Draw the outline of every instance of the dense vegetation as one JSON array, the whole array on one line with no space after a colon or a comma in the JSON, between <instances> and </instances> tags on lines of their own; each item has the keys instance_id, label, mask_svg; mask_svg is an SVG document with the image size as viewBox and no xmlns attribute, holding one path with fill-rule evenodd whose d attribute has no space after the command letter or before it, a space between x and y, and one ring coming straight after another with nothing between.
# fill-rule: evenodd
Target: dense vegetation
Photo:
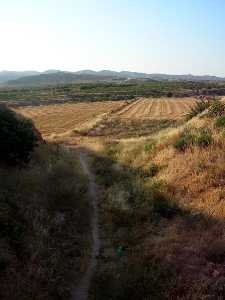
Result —
<instances>
[{"instance_id":1,"label":"dense vegetation","mask_svg":"<svg viewBox=\"0 0 225 300\"><path fill-rule=\"evenodd\" d=\"M96 101L115 100L132 99L136 97L143 96L159 97L164 96L187 96L203 94L210 95L225 95L225 84L222 82L191 82L171 81L173 82L165 81L154 81L152 82L117 83L96 83L82 84L60 85L38 88L4 88L0 89L0 101L9 101L14 103L18 102L22 104L36 104L45 103L75 101Z\"/></svg>"},{"instance_id":2,"label":"dense vegetation","mask_svg":"<svg viewBox=\"0 0 225 300\"><path fill-rule=\"evenodd\" d=\"M35 131L34 132L34 127L31 121L20 116L10 110L6 106L2 105L0 107L0 159L1 163L14 164L20 164L26 162L30 159L31 152L32 152L35 146L38 141L38 137Z\"/></svg>"},{"instance_id":3,"label":"dense vegetation","mask_svg":"<svg viewBox=\"0 0 225 300\"><path fill-rule=\"evenodd\" d=\"M5 108L0 109L0 151L1 155L0 176L0 299L5 300L17 299L22 300L69 299L73 286L79 278L80 272L85 270L85 262L88 256L89 242L89 207L86 197L86 180L81 170L78 158L70 151L56 145L41 144L35 147L34 141L36 141L32 123L22 118Z\"/></svg>"}]
</instances>

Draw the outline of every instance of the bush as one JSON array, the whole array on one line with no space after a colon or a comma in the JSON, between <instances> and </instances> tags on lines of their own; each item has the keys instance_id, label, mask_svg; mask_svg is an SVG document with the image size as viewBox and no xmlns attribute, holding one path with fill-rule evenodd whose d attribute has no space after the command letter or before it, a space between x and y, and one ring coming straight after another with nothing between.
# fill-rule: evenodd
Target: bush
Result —
<instances>
[{"instance_id":1,"label":"bush","mask_svg":"<svg viewBox=\"0 0 225 300\"><path fill-rule=\"evenodd\" d=\"M209 108L211 104L211 101L207 100L208 101L204 100L201 100L197 102L194 107L191 108L190 112L186 115L186 119L189 120L191 119L202 112Z\"/></svg>"},{"instance_id":2,"label":"bush","mask_svg":"<svg viewBox=\"0 0 225 300\"><path fill-rule=\"evenodd\" d=\"M20 116L6 107L1 104L0 109L0 160L5 163L10 164L14 164L23 163L29 161L30 155L38 139L38 138L34 130L34 127L31 121Z\"/></svg>"},{"instance_id":3,"label":"bush","mask_svg":"<svg viewBox=\"0 0 225 300\"><path fill-rule=\"evenodd\" d=\"M210 130L206 128L202 128L198 129L194 128L190 129L191 128L186 128L179 136L174 144L174 146L177 150L181 151L185 151L188 147L194 145L202 147L206 147L210 145L213 141L212 134Z\"/></svg>"},{"instance_id":4,"label":"bush","mask_svg":"<svg viewBox=\"0 0 225 300\"><path fill-rule=\"evenodd\" d=\"M156 144L152 141L153 142L149 142L144 145L144 152L146 153L150 152L154 149L155 145Z\"/></svg>"},{"instance_id":5,"label":"bush","mask_svg":"<svg viewBox=\"0 0 225 300\"><path fill-rule=\"evenodd\" d=\"M200 129L199 133L196 137L195 144L202 147L206 147L210 145L211 144L213 140L211 131L207 129Z\"/></svg>"},{"instance_id":6,"label":"bush","mask_svg":"<svg viewBox=\"0 0 225 300\"><path fill-rule=\"evenodd\" d=\"M215 101L209 108L208 115L210 117L216 117L223 116L225 113L225 104L219 101Z\"/></svg>"},{"instance_id":7,"label":"bush","mask_svg":"<svg viewBox=\"0 0 225 300\"><path fill-rule=\"evenodd\" d=\"M220 128L225 127L225 116L220 116L222 117L218 117L215 123L215 127Z\"/></svg>"},{"instance_id":8,"label":"bush","mask_svg":"<svg viewBox=\"0 0 225 300\"><path fill-rule=\"evenodd\" d=\"M180 151L185 151L188 146L189 148L189 146L194 144L194 135L187 129L185 129L180 135L177 139L174 145L175 148Z\"/></svg>"}]
</instances>

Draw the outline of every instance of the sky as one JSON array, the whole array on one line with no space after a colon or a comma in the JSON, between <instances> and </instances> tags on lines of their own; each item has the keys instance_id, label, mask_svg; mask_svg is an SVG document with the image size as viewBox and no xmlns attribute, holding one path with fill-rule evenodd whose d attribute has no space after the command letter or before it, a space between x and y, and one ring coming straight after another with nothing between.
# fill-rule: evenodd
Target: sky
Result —
<instances>
[{"instance_id":1,"label":"sky","mask_svg":"<svg viewBox=\"0 0 225 300\"><path fill-rule=\"evenodd\" d=\"M99 70L106 69L121 71L126 70L150 73L188 74L207 74L225 76L225 0L220 0L0 0L0 70L36 70L41 71L51 69L58 69L70 71L75 71L85 69Z\"/></svg>"}]
</instances>

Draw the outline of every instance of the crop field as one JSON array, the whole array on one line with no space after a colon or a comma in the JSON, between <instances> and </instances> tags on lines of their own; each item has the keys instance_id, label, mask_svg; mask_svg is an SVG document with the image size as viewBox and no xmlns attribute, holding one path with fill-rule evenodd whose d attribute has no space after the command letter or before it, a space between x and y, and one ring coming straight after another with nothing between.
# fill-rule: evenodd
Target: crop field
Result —
<instances>
[{"instance_id":1,"label":"crop field","mask_svg":"<svg viewBox=\"0 0 225 300\"><path fill-rule=\"evenodd\" d=\"M114 101L67 104L58 104L52 105L23 107L17 109L17 111L32 119L37 127L45 137L52 135L58 135L81 128L84 135L93 136L114 136L118 137L144 135L152 133L154 128L160 129L171 125L182 119L194 104L196 100L192 98L164 98L152 99L142 98L132 102L122 101ZM85 127L89 123L88 129L84 129Z\"/></svg>"},{"instance_id":2,"label":"crop field","mask_svg":"<svg viewBox=\"0 0 225 300\"><path fill-rule=\"evenodd\" d=\"M190 98L177 99L171 98L160 98L158 99L141 99L135 102L134 102L117 113L120 118L135 119L171 119L175 120L183 117L190 109L194 105L195 101L194 99Z\"/></svg>"},{"instance_id":3,"label":"crop field","mask_svg":"<svg viewBox=\"0 0 225 300\"><path fill-rule=\"evenodd\" d=\"M27 107L19 107L16 111L33 120L36 126L41 132L45 136L53 134L61 134L82 125L83 124L96 118L100 115L105 113L109 113L121 108L127 103L123 101L107 101L105 102L82 103L70 104L61 104L41 106Z\"/></svg>"}]
</instances>

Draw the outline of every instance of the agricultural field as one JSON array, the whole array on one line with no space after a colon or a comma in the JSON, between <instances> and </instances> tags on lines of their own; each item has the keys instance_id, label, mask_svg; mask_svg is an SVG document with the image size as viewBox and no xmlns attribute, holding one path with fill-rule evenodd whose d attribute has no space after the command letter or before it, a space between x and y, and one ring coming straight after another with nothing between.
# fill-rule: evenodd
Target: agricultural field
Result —
<instances>
[{"instance_id":1,"label":"agricultural field","mask_svg":"<svg viewBox=\"0 0 225 300\"><path fill-rule=\"evenodd\" d=\"M178 122L182 121L185 115L193 106L196 101L194 98L186 98L182 99L176 98L163 98L153 99L141 98L135 101L112 101L68 104L63 104L43 106L25 107L18 108L17 111L32 119L45 138L55 135L61 135L70 132L75 132L79 134L92 137L97 136L114 137L119 138L145 135L150 134L165 128L176 126Z\"/></svg>"},{"instance_id":2,"label":"agricultural field","mask_svg":"<svg viewBox=\"0 0 225 300\"><path fill-rule=\"evenodd\" d=\"M99 82L75 84L58 85L43 87L0 87L0 102L7 102L16 105L29 105L52 104L71 102L74 103L80 102L111 101L130 100L139 97L145 97L147 98L152 97L156 98L169 96L170 97L188 97L200 95L225 95L225 82L200 82L178 81L159 81L141 82L143 81L133 79L127 82L119 83Z\"/></svg>"},{"instance_id":3,"label":"agricultural field","mask_svg":"<svg viewBox=\"0 0 225 300\"><path fill-rule=\"evenodd\" d=\"M57 249L55 258L42 267L42 274L47 278L48 266L57 271L57 279L47 286L50 292L54 290L60 299L76 299L85 289L88 300L122 300L151 299L223 299L225 282L224 255L224 184L225 107L224 102L217 98L200 100L189 98L139 98L134 101L123 101L85 102L36 106L13 107L15 110L32 119L48 143L37 148L37 163L26 169L13 181L11 186L18 186L20 195L30 193L36 204L37 195L42 199L43 191L47 194L44 203L56 204L52 208L61 211L68 202L70 206L64 208L69 213L67 225L58 227L69 232L68 239L64 231L60 232L60 240L53 234L53 241L58 245L65 245L68 254L62 262L60 258L65 250L50 244L50 251ZM65 280L58 290L59 282L70 276L71 269L67 265L77 268L76 276L86 283L83 287L75 277L74 288L70 288L70 280ZM70 211L82 216L85 224L80 221L79 234L73 232L74 222L78 220ZM70 261L70 253L74 253L74 235L76 242L83 250L76 253L73 266ZM25 278L31 289L21 289L22 293L33 290L30 278ZM55 219L48 232L52 234L51 228L58 228ZM89 276L89 267L95 265L91 278ZM93 211L88 211L87 201L93 206ZM12 278L9 271L5 284ZM35 284L40 281L38 277L31 281ZM36 293L43 290L37 284ZM53 147L49 155L46 147ZM40 254L44 253L48 246L40 250ZM3 289L13 295L12 289ZM61 156L66 158L68 155L68 161L62 161ZM29 189L38 186L37 192ZM45 223L40 223L40 227L44 229ZM72 171L73 159L76 163ZM85 244L82 237L89 242ZM13 278L13 289L16 282ZM44 166L40 170L40 162ZM41 242L46 236L45 231ZM93 238L89 240L91 232ZM19 280L24 279L21 274Z\"/></svg>"},{"instance_id":4,"label":"agricultural field","mask_svg":"<svg viewBox=\"0 0 225 300\"><path fill-rule=\"evenodd\" d=\"M127 102L121 101L114 102L110 101L107 102L82 103L70 104L61 104L44 106L24 107L17 108L16 111L33 120L36 126L41 132L45 136L56 134L61 134L78 127L87 122L93 120L102 114L112 112L125 106Z\"/></svg>"},{"instance_id":5,"label":"agricultural field","mask_svg":"<svg viewBox=\"0 0 225 300\"><path fill-rule=\"evenodd\" d=\"M157 99L141 99L137 101L126 107L117 113L119 117L127 119L173 119L175 120L183 117L190 109L195 104L196 100L191 98L176 99L172 98L161 98Z\"/></svg>"},{"instance_id":6,"label":"agricultural field","mask_svg":"<svg viewBox=\"0 0 225 300\"><path fill-rule=\"evenodd\" d=\"M195 99L187 98L182 99L172 98L160 98L156 99L152 98L149 99L145 98L141 98L132 102L116 112L111 114L106 118L104 118L88 131L86 131L86 135L114 138L127 138L144 136L155 133L163 129L170 127L175 127L182 123L186 115L197 101Z\"/></svg>"}]
</instances>

